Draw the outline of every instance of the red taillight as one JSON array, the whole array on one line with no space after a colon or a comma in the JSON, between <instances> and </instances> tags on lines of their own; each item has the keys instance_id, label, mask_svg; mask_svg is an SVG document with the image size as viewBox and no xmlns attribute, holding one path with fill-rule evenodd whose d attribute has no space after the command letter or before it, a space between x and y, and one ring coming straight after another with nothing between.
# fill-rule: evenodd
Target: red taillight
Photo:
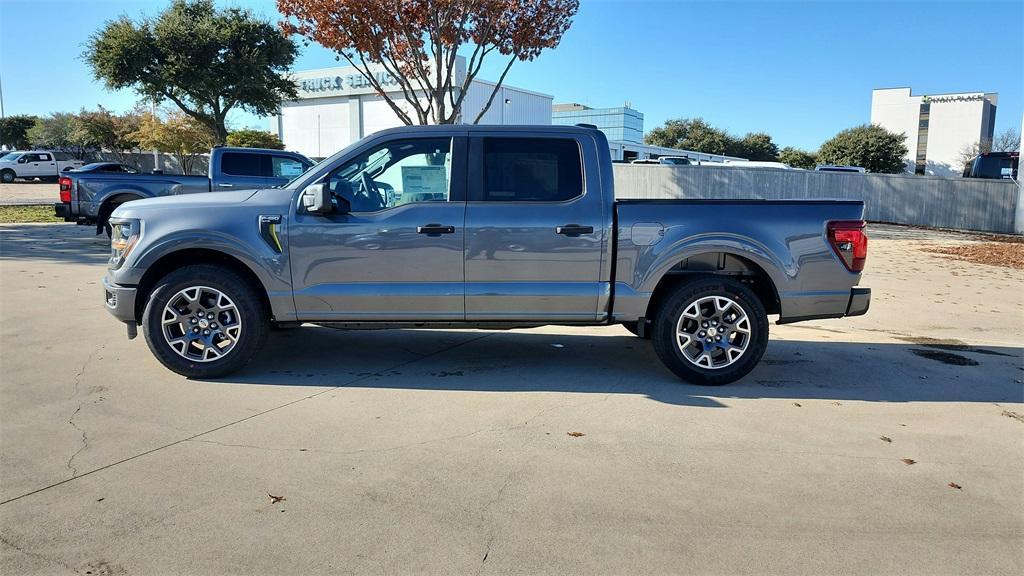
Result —
<instances>
[{"instance_id":1,"label":"red taillight","mask_svg":"<svg viewBox=\"0 0 1024 576\"><path fill-rule=\"evenodd\" d=\"M71 203L71 194L72 182L71 178L65 176L59 177L59 191L60 201L63 203Z\"/></svg>"},{"instance_id":2,"label":"red taillight","mask_svg":"<svg viewBox=\"0 0 1024 576\"><path fill-rule=\"evenodd\" d=\"M868 238L864 231L865 222L861 220L854 221L832 221L828 223L827 231L830 245L843 262L847 269L852 272L860 272L864 269L867 253Z\"/></svg>"}]
</instances>

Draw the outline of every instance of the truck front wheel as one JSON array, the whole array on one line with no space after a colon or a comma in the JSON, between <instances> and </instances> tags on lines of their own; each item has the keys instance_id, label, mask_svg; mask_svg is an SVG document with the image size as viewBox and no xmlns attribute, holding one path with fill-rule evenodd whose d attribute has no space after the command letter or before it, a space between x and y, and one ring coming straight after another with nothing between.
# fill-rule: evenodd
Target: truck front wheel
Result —
<instances>
[{"instance_id":1,"label":"truck front wheel","mask_svg":"<svg viewBox=\"0 0 1024 576\"><path fill-rule=\"evenodd\" d=\"M209 265L192 265L175 270L159 281L149 297L143 316L143 331L150 350L165 367L188 378L215 378L235 372L245 366L265 343L269 329L269 315L254 288L245 280L231 270Z\"/></svg>"},{"instance_id":2,"label":"truck front wheel","mask_svg":"<svg viewBox=\"0 0 1024 576\"><path fill-rule=\"evenodd\" d=\"M10 169L0 170L0 180L4 183L13 183L16 177L16 173Z\"/></svg>"},{"instance_id":3,"label":"truck front wheel","mask_svg":"<svg viewBox=\"0 0 1024 576\"><path fill-rule=\"evenodd\" d=\"M753 291L739 282L728 278L705 277L682 285L663 302L653 323L652 341L656 352L664 364L679 377L692 383L704 385L722 385L742 378L756 366L766 350L768 339L768 321L765 308Z\"/></svg>"}]
</instances>

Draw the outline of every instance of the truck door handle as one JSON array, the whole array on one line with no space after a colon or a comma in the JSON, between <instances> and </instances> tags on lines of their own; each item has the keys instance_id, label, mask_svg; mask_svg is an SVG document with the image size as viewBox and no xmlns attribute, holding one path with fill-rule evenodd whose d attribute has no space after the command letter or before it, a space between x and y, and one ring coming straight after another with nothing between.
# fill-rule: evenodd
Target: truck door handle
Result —
<instances>
[{"instance_id":1,"label":"truck door handle","mask_svg":"<svg viewBox=\"0 0 1024 576\"><path fill-rule=\"evenodd\" d=\"M438 224L428 224L423 226L418 226L416 230L418 233L436 237L445 234L451 234L455 232L455 226L446 226Z\"/></svg>"},{"instance_id":2,"label":"truck door handle","mask_svg":"<svg viewBox=\"0 0 1024 576\"><path fill-rule=\"evenodd\" d=\"M585 226L573 224L566 224L568 225L558 226L555 230L557 234L565 235L571 237L577 237L583 234L592 234L594 230L593 226Z\"/></svg>"},{"instance_id":3,"label":"truck door handle","mask_svg":"<svg viewBox=\"0 0 1024 576\"><path fill-rule=\"evenodd\" d=\"M229 183L218 183L218 186L221 187L233 187L233 184Z\"/></svg>"}]
</instances>

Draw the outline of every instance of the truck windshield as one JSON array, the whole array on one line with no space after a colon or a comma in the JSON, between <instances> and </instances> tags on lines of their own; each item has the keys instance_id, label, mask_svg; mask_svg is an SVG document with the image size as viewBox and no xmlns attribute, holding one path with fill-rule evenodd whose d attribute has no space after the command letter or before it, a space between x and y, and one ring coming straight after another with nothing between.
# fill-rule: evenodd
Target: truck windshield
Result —
<instances>
[{"instance_id":1,"label":"truck windshield","mask_svg":"<svg viewBox=\"0 0 1024 576\"><path fill-rule=\"evenodd\" d=\"M7 153L0 155L0 162L13 162L17 160L21 155L21 153L13 152Z\"/></svg>"}]
</instances>

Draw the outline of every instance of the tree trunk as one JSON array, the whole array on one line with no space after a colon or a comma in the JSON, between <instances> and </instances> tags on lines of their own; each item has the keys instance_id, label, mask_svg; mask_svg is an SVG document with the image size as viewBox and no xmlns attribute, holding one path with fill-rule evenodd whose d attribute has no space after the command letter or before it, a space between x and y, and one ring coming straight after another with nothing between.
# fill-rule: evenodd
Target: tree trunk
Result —
<instances>
[{"instance_id":1,"label":"tree trunk","mask_svg":"<svg viewBox=\"0 0 1024 576\"><path fill-rule=\"evenodd\" d=\"M219 120L214 127L214 132L216 140L215 144L221 146L226 145L226 141L228 133L228 131L223 120Z\"/></svg>"}]
</instances>

